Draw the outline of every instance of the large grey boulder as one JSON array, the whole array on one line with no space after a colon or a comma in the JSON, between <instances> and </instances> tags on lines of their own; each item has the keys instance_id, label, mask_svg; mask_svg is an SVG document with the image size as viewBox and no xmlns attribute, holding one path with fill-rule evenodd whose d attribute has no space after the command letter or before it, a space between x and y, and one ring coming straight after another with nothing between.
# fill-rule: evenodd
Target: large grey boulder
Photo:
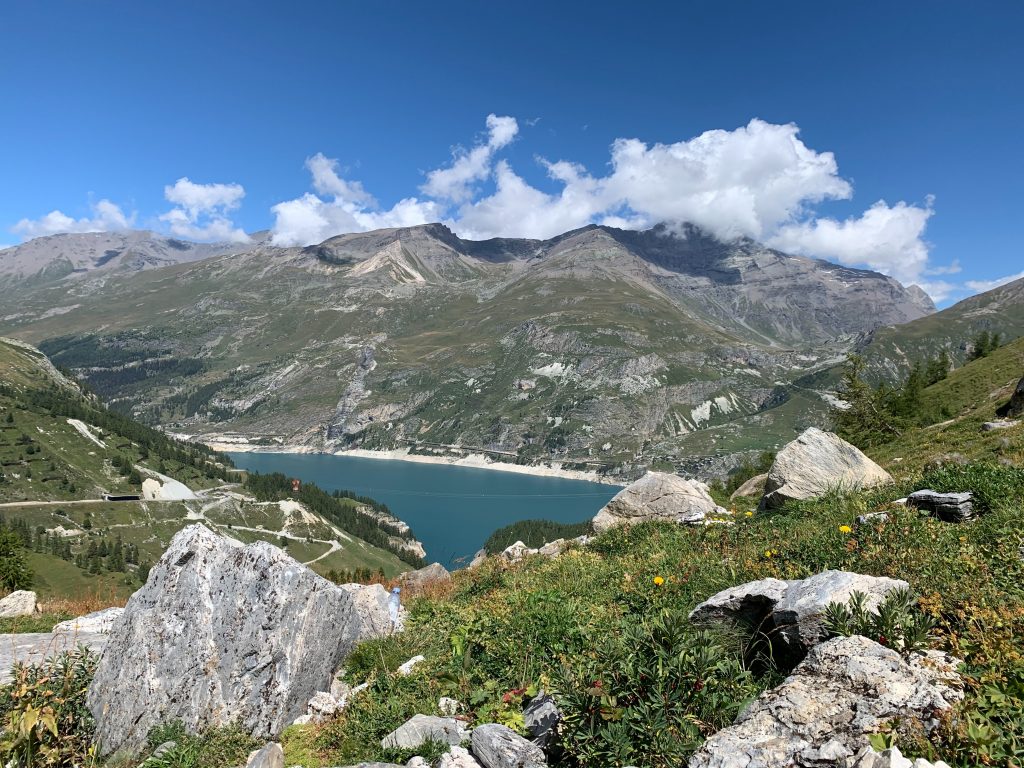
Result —
<instances>
[{"instance_id":1,"label":"large grey boulder","mask_svg":"<svg viewBox=\"0 0 1024 768\"><path fill-rule=\"evenodd\" d=\"M417 714L382 739L381 745L385 748L415 749L430 741L455 745L461 744L469 735L462 722L454 718L442 717Z\"/></svg>"},{"instance_id":2,"label":"large grey boulder","mask_svg":"<svg viewBox=\"0 0 1024 768\"><path fill-rule=\"evenodd\" d=\"M997 415L1004 418L1013 417L1024 416L1024 376L1018 383L1009 401L997 410Z\"/></svg>"},{"instance_id":3,"label":"large grey boulder","mask_svg":"<svg viewBox=\"0 0 1024 768\"><path fill-rule=\"evenodd\" d=\"M863 748L869 746L869 735L897 718L919 720L927 730L937 725L937 717L962 698L956 660L935 651L904 658L898 653L862 636L839 637L812 648L807 657L782 684L762 694L741 713L734 724L712 735L689 761L689 768L774 768L778 766L848 766Z\"/></svg>"},{"instance_id":4,"label":"large grey boulder","mask_svg":"<svg viewBox=\"0 0 1024 768\"><path fill-rule=\"evenodd\" d=\"M120 620L116 622L87 694L87 704L96 721L96 737L103 754L138 751L152 726L179 719L191 732L235 722L256 738L272 739L301 714L316 692L328 689L341 662L355 643L374 634L375 627L366 626L351 594L315 574L276 547L264 542L245 545L214 533L199 524L181 530L151 572L147 583L131 597Z\"/></svg>"},{"instance_id":5,"label":"large grey boulder","mask_svg":"<svg viewBox=\"0 0 1024 768\"><path fill-rule=\"evenodd\" d=\"M444 566L439 563L431 563L425 567L402 574L401 579L406 587L417 589L421 588L429 584L449 581L451 578L451 574Z\"/></svg>"},{"instance_id":6,"label":"large grey boulder","mask_svg":"<svg viewBox=\"0 0 1024 768\"><path fill-rule=\"evenodd\" d=\"M653 520L666 520L679 523L702 524L709 515L728 515L728 511L717 505L711 497L706 485L698 481L685 479L673 474L657 472L649 472L641 478L622 490L603 507L593 519L593 528L599 533L618 526Z\"/></svg>"},{"instance_id":7,"label":"large grey boulder","mask_svg":"<svg viewBox=\"0 0 1024 768\"><path fill-rule=\"evenodd\" d=\"M768 636L779 651L787 651L798 656L824 638L827 632L823 624L825 610L830 603L847 603L855 590L867 595L867 608L874 610L891 591L910 588L906 581L834 570L828 570L805 579L786 581L770 578L747 583L721 591L698 605L690 614L690 619L697 623L728 622L745 624Z\"/></svg>"},{"instance_id":8,"label":"large grey boulder","mask_svg":"<svg viewBox=\"0 0 1024 768\"><path fill-rule=\"evenodd\" d=\"M545 768L547 764L543 750L505 726L498 724L485 724L475 728L472 733L472 753L485 768Z\"/></svg>"},{"instance_id":9,"label":"large grey boulder","mask_svg":"<svg viewBox=\"0 0 1024 768\"><path fill-rule=\"evenodd\" d=\"M830 489L840 487L847 489L871 487L890 482L892 476L854 446L834 434L811 427L779 451L769 471L761 504L762 508L770 509L778 507L790 500L800 500L818 497Z\"/></svg>"},{"instance_id":10,"label":"large grey boulder","mask_svg":"<svg viewBox=\"0 0 1024 768\"><path fill-rule=\"evenodd\" d=\"M96 654L101 653L108 640L108 635L103 633L17 633L13 634L0 634L0 685L6 685L13 680L12 669L15 663L27 665L38 665L66 651L73 651L80 646L84 646Z\"/></svg>"},{"instance_id":11,"label":"large grey boulder","mask_svg":"<svg viewBox=\"0 0 1024 768\"><path fill-rule=\"evenodd\" d=\"M398 621L395 625L391 619L389 608L390 594L382 585L378 584L363 585L354 583L337 585L340 589L346 592L352 600L362 626L364 635L372 637L381 637L402 629L406 612L404 606L399 607Z\"/></svg>"},{"instance_id":12,"label":"large grey boulder","mask_svg":"<svg viewBox=\"0 0 1024 768\"><path fill-rule=\"evenodd\" d=\"M37 611L37 596L34 591L19 590L11 593L0 600L0 618L12 618L32 615Z\"/></svg>"},{"instance_id":13,"label":"large grey boulder","mask_svg":"<svg viewBox=\"0 0 1024 768\"><path fill-rule=\"evenodd\" d=\"M940 760L933 763L922 758L918 758L912 761L904 757L898 748L894 746L881 752L876 751L871 747L867 747L860 751L853 759L850 768L951 768L948 764Z\"/></svg>"}]
</instances>

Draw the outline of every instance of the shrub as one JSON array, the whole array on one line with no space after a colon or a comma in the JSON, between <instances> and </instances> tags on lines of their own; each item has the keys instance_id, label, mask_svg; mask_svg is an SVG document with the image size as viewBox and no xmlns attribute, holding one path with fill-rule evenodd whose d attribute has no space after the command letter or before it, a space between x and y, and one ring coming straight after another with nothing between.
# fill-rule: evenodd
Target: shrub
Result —
<instances>
[{"instance_id":1,"label":"shrub","mask_svg":"<svg viewBox=\"0 0 1024 768\"><path fill-rule=\"evenodd\" d=\"M189 734L180 722L173 722L153 728L148 735L147 743L151 751L168 741L173 741L175 746L158 757L151 756L141 763L142 768L228 768L245 763L248 754L263 744L235 725L209 728L198 735Z\"/></svg>"},{"instance_id":2,"label":"shrub","mask_svg":"<svg viewBox=\"0 0 1024 768\"><path fill-rule=\"evenodd\" d=\"M66 652L37 665L14 665L13 680L0 695L0 703L5 729L0 741L0 757L5 765L29 768L36 766L96 766L95 750L92 745L93 719L85 704L86 692L94 674L99 657L85 647Z\"/></svg>"},{"instance_id":3,"label":"shrub","mask_svg":"<svg viewBox=\"0 0 1024 768\"><path fill-rule=\"evenodd\" d=\"M891 591L875 610L868 609L868 596L864 593L854 590L847 604L831 603L826 608L824 622L826 628L832 636L861 635L906 654L915 651L927 649L931 643L931 633L936 623L933 618L917 610L916 600L908 589Z\"/></svg>"},{"instance_id":4,"label":"shrub","mask_svg":"<svg viewBox=\"0 0 1024 768\"><path fill-rule=\"evenodd\" d=\"M975 507L978 512L990 512L1000 504L1007 504L1024 496L1024 469L1017 467L1009 467L987 463L964 464L948 464L926 471L917 485L918 489L928 488L940 492L957 492L968 491L972 493Z\"/></svg>"},{"instance_id":5,"label":"shrub","mask_svg":"<svg viewBox=\"0 0 1024 768\"><path fill-rule=\"evenodd\" d=\"M760 692L760 685L741 664L739 649L727 649L717 637L705 631L695 631L682 612L665 611L648 620L625 619L619 631L593 638L593 649L567 658L553 683L566 716L560 727L563 748L581 765L612 765L679 766L704 740L706 736L731 722L746 702Z\"/></svg>"}]
</instances>

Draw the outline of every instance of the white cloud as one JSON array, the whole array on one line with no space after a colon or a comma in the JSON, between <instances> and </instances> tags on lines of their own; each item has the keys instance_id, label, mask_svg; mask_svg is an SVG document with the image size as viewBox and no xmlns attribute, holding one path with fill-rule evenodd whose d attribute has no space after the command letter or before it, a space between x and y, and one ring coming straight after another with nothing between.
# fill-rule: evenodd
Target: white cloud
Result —
<instances>
[{"instance_id":1,"label":"white cloud","mask_svg":"<svg viewBox=\"0 0 1024 768\"><path fill-rule=\"evenodd\" d=\"M384 212L359 182L342 179L335 162L319 154L307 160L315 193L275 205L274 243L285 245L308 244L345 232L442 220L463 237L482 239L496 236L546 238L592 223L639 230L662 222L672 225L692 223L725 240L745 235L788 251L879 270L905 282L916 282L937 297L955 290L955 285L927 278L959 271L959 265L931 267L924 230L933 210L931 198L923 205L878 202L862 214L842 221L815 216L816 206L823 201L851 199L853 186L841 176L834 155L805 146L795 124L773 124L755 119L735 130L712 130L680 142L649 145L637 139L617 139L610 147L610 172L597 177L575 162L537 159L555 187L549 191L532 185L498 154L516 138L520 127L514 117L487 117L487 133L471 149L457 148L449 164L429 172L420 190L428 199L407 198Z\"/></svg>"},{"instance_id":2,"label":"white cloud","mask_svg":"<svg viewBox=\"0 0 1024 768\"><path fill-rule=\"evenodd\" d=\"M408 198L399 201L388 211L377 210L377 203L363 188L359 182L345 180L338 174L338 162L319 153L306 160L306 166L311 174L314 188L319 195L308 193L299 198L276 204L271 209L275 217L272 240L275 245L290 246L318 243L337 234L392 227L406 227L439 220L444 211L437 203Z\"/></svg>"},{"instance_id":3,"label":"white cloud","mask_svg":"<svg viewBox=\"0 0 1024 768\"><path fill-rule=\"evenodd\" d=\"M473 149L468 151L460 147L453 150L453 160L450 166L434 170L428 173L426 182L420 190L429 197L460 203L470 199L475 192L473 184L487 178L491 172L492 158L496 152L510 143L518 133L518 123L514 118L505 116L499 117L492 113L486 119L488 137L486 142L477 144Z\"/></svg>"},{"instance_id":4,"label":"white cloud","mask_svg":"<svg viewBox=\"0 0 1024 768\"><path fill-rule=\"evenodd\" d=\"M120 207L107 199L103 199L91 206L92 216L76 219L65 214L59 210L55 210L36 220L23 218L12 227L11 231L26 240L37 237L62 233L77 233L110 231L130 228L134 222L134 214L127 216Z\"/></svg>"},{"instance_id":5,"label":"white cloud","mask_svg":"<svg viewBox=\"0 0 1024 768\"><path fill-rule=\"evenodd\" d=\"M919 282L928 269L929 249L923 237L928 219L934 214L930 198L924 208L901 202L891 207L883 201L878 201L861 216L840 221L827 217L783 226L768 241L772 246L784 251L829 259L843 264L864 266L894 277L903 282Z\"/></svg>"},{"instance_id":6,"label":"white cloud","mask_svg":"<svg viewBox=\"0 0 1024 768\"><path fill-rule=\"evenodd\" d=\"M965 283L967 288L976 293L980 293L985 292L1006 284L1020 279L1024 279L1024 271L1015 274L989 280L972 280Z\"/></svg>"},{"instance_id":7,"label":"white cloud","mask_svg":"<svg viewBox=\"0 0 1024 768\"><path fill-rule=\"evenodd\" d=\"M221 183L199 184L194 182L183 176L173 184L164 187L165 198L177 206L159 217L161 221L168 223L171 233L179 237L203 241L220 241L245 242L249 239L244 230L235 226L227 214L240 206L245 194L244 188L238 184L225 184Z\"/></svg>"}]
</instances>

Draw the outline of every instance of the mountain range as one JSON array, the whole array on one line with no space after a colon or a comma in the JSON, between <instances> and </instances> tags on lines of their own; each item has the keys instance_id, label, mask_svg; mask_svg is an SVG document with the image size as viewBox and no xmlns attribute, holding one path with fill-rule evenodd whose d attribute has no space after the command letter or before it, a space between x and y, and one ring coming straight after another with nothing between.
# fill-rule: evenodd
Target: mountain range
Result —
<instances>
[{"instance_id":1,"label":"mountain range","mask_svg":"<svg viewBox=\"0 0 1024 768\"><path fill-rule=\"evenodd\" d=\"M771 448L791 439L795 430L825 421L840 366L852 350L874 360L877 376L896 378L914 361L946 348L955 362L965 359L971 334L982 328L1001 331L1008 340L1024 331L1024 281L1002 287L938 313L925 292L880 274L779 252L748 239L721 241L694 227L637 232L592 225L545 241L521 239L463 240L441 224L342 235L305 248L275 248L263 232L244 245L196 245L145 232L51 236L0 252L0 332L38 344L59 365L71 370L113 407L169 431L211 443L333 451L355 448L455 454L478 452L517 462L547 461L624 473L655 463L719 474L746 452Z\"/></svg>"}]
</instances>

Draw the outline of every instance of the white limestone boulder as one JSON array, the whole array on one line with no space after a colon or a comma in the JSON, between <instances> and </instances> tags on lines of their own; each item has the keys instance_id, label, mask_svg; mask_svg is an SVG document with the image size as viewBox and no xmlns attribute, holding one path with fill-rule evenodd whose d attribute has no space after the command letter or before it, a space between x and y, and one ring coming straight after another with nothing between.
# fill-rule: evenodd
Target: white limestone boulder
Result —
<instances>
[{"instance_id":1,"label":"white limestone boulder","mask_svg":"<svg viewBox=\"0 0 1024 768\"><path fill-rule=\"evenodd\" d=\"M710 495L707 486L699 481L686 479L673 474L657 472L649 472L641 478L622 490L603 507L593 519L594 530L599 533L623 525L629 525L650 520L664 520L686 524L703 524L708 517L714 515L728 516L728 511L716 504Z\"/></svg>"}]
</instances>

